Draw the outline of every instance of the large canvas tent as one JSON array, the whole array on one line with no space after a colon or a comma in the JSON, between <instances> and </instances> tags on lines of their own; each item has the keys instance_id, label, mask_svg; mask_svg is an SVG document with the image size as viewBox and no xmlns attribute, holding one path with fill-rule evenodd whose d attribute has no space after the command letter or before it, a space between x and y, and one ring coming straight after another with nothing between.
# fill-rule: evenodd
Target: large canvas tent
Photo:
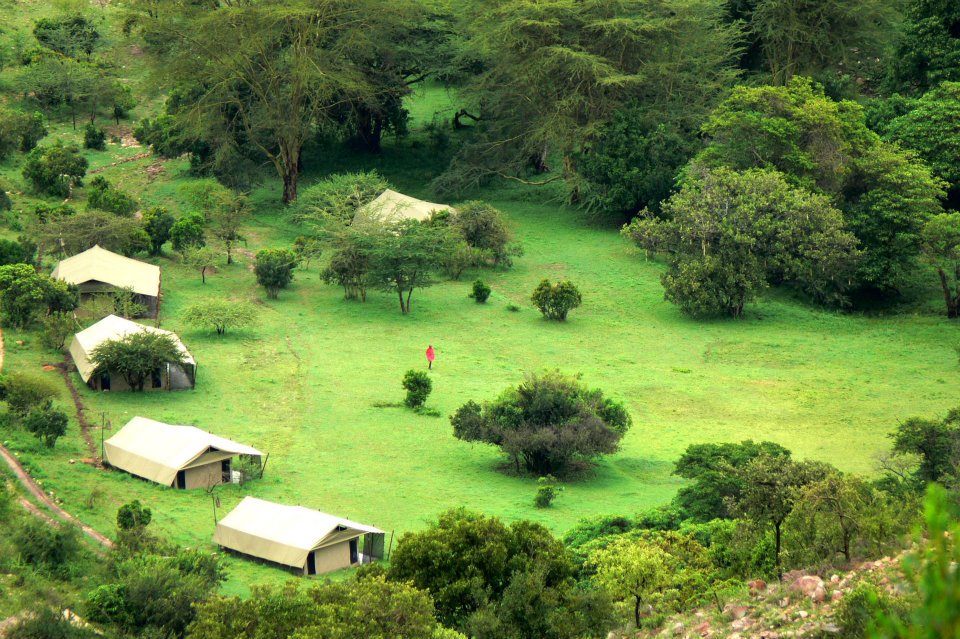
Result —
<instances>
[{"instance_id":1,"label":"large canvas tent","mask_svg":"<svg viewBox=\"0 0 960 639\"><path fill-rule=\"evenodd\" d=\"M278 504L248 496L216 525L214 541L224 548L293 568L307 575L320 574L357 564L383 558L384 544L384 532L376 528L303 507Z\"/></svg>"},{"instance_id":2,"label":"large canvas tent","mask_svg":"<svg viewBox=\"0 0 960 639\"><path fill-rule=\"evenodd\" d=\"M193 426L173 425L137 416L127 423L120 431L104 442L104 460L114 467L148 480L182 489L205 488L231 480L231 464L234 457L241 456L255 457L262 461L264 454L255 448L211 434Z\"/></svg>"},{"instance_id":3,"label":"large canvas tent","mask_svg":"<svg viewBox=\"0 0 960 639\"><path fill-rule=\"evenodd\" d=\"M123 378L109 371L95 375L95 367L90 360L90 354L101 344L107 341L116 340L137 332L150 332L172 336L181 352L186 356L186 362L183 366L167 365L164 370L156 371L149 383L145 385L145 390L173 390L193 388L196 378L196 362L177 335L169 331L144 325L113 315L109 315L100 321L75 335L69 349L78 371L83 381L96 390L128 390L129 386Z\"/></svg>"},{"instance_id":4,"label":"large canvas tent","mask_svg":"<svg viewBox=\"0 0 960 639\"><path fill-rule=\"evenodd\" d=\"M355 215L353 223L355 226L369 223L390 224L410 219L420 221L426 221L434 211L456 211L451 207L421 200L387 189L374 200L358 209Z\"/></svg>"},{"instance_id":5,"label":"large canvas tent","mask_svg":"<svg viewBox=\"0 0 960 639\"><path fill-rule=\"evenodd\" d=\"M158 308L161 284L161 273L159 267L120 255L96 245L86 251L60 261L50 277L78 286L82 297L87 298L97 295L111 293L121 289L131 290L135 301L145 306L149 316L156 316Z\"/></svg>"}]
</instances>

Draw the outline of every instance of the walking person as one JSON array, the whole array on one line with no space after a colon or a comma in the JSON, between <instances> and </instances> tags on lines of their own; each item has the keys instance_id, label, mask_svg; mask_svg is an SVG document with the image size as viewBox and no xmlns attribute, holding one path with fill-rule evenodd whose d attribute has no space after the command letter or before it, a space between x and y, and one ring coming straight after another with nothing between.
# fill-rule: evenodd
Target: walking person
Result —
<instances>
[{"instance_id":1,"label":"walking person","mask_svg":"<svg viewBox=\"0 0 960 639\"><path fill-rule=\"evenodd\" d=\"M432 364L436 357L435 351L432 345L428 345L428 347L426 350L426 356L428 363L428 369L432 371Z\"/></svg>"}]
</instances>

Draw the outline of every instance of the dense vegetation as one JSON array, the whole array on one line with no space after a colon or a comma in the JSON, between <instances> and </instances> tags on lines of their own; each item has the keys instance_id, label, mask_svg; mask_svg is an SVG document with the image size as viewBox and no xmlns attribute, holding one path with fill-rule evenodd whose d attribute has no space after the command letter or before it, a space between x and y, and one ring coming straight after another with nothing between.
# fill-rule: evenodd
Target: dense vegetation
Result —
<instances>
[{"instance_id":1,"label":"dense vegetation","mask_svg":"<svg viewBox=\"0 0 960 639\"><path fill-rule=\"evenodd\" d=\"M20 510L14 481L0 480L0 520L10 523L0 554L0 617L16 615L10 637L205 637L577 639L658 627L673 614L715 608L719 618L752 579L791 580L790 571L837 571L905 549L913 531L922 530L907 576L892 594L861 586L837 604L842 636L912 637L956 628L960 408L956 404L960 261L960 10L947 0L688 0L502 0L274 0L247 2L28 3L6 0L0 46L0 308L7 341L0 390L2 439L54 499L116 541L104 554L70 526ZM129 288L90 297L48 275L57 261L96 246L162 266L163 298L157 323L185 332L203 371L194 392L97 394L80 383L64 350L74 333L110 313L135 318L146 310ZM296 586L281 571L210 552L209 517L247 493L380 519L399 533L387 563ZM256 438L277 454L265 479L178 495L99 467L98 441L135 414ZM106 342L92 353L93 369L116 371L135 392L184 356L166 336L146 333ZM370 204L387 188L445 203L415 219L380 218ZM57 614L69 606L97 631Z\"/></svg>"}]
</instances>

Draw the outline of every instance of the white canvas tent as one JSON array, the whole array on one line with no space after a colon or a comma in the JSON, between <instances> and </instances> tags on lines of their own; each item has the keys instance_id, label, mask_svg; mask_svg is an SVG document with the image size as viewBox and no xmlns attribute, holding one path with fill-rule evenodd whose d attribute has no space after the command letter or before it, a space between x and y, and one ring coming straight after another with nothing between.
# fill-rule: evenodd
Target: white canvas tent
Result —
<instances>
[{"instance_id":1,"label":"white canvas tent","mask_svg":"<svg viewBox=\"0 0 960 639\"><path fill-rule=\"evenodd\" d=\"M383 557L384 532L376 528L303 507L278 504L248 496L216 525L214 541L222 547L300 570L305 574L320 574L366 561ZM363 555L357 541L364 536Z\"/></svg>"},{"instance_id":2,"label":"white canvas tent","mask_svg":"<svg viewBox=\"0 0 960 639\"><path fill-rule=\"evenodd\" d=\"M127 423L123 428L104 443L104 458L111 466L163 485L185 488L207 487L221 483L230 477L230 460L239 455L263 458L264 454L255 448L211 434L192 426L172 425L137 416Z\"/></svg>"},{"instance_id":3,"label":"white canvas tent","mask_svg":"<svg viewBox=\"0 0 960 639\"><path fill-rule=\"evenodd\" d=\"M371 202L358 209L355 215L353 225L360 225L369 223L390 224L409 219L420 221L428 220L432 212L447 210L455 212L453 208L445 205L428 202L411 197L388 189Z\"/></svg>"},{"instance_id":4,"label":"white canvas tent","mask_svg":"<svg viewBox=\"0 0 960 639\"><path fill-rule=\"evenodd\" d=\"M146 306L151 315L156 315L161 285L160 267L119 255L97 245L88 250L60 261L50 277L58 279L78 286L83 296L107 293L120 289L132 290L138 301Z\"/></svg>"},{"instance_id":5,"label":"white canvas tent","mask_svg":"<svg viewBox=\"0 0 960 639\"><path fill-rule=\"evenodd\" d=\"M122 390L128 388L123 379L108 372L104 375L94 376L95 366L89 361L90 354L103 342L119 339L137 332L149 332L172 336L176 342L179 349L186 357L185 367L167 366L166 370L158 371L154 379L147 386L152 389L177 389L192 388L195 383L196 361L175 333L161 329L147 326L113 315L109 315L100 321L75 335L71 343L69 350L79 373L84 382L98 390Z\"/></svg>"}]
</instances>

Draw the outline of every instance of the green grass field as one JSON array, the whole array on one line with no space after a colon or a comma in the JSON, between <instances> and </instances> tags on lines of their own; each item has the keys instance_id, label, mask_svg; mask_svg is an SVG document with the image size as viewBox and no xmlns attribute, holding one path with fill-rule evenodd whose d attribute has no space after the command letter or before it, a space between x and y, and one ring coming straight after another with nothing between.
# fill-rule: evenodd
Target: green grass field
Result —
<instances>
[{"instance_id":1,"label":"green grass field","mask_svg":"<svg viewBox=\"0 0 960 639\"><path fill-rule=\"evenodd\" d=\"M375 291L365 304L343 301L341 289L320 283L316 266L298 275L277 301L267 301L249 269L250 252L266 246L288 246L298 232L278 209L274 176L252 194L258 212L247 230L249 252L231 267L223 266L202 286L199 275L163 258L163 327L178 331L199 362L197 390L190 392L132 394L81 392L92 422L103 412L117 429L135 415L201 427L270 452L265 478L244 487L218 487L224 514L246 494L318 508L399 533L421 527L443 509L461 506L509 519L532 518L560 534L582 517L606 513L630 513L668 501L681 483L671 473L673 461L690 443L770 439L790 448L798 457L820 459L847 471L869 474L897 421L915 414L935 415L956 404L960 369L953 347L960 339L960 328L933 314L872 317L818 311L775 291L750 308L744 320L703 322L687 319L663 299L658 262L646 262L612 229L586 223L577 213L516 189L492 191L486 196L505 212L526 253L511 270L476 273L414 293L412 314L401 317L395 296ZM627 403L635 422L619 453L603 460L584 476L568 483L551 509L534 509L535 478L509 474L497 450L454 440L447 415L468 399L485 400L522 380L524 373L547 368L582 374L584 381ZM113 530L116 507L137 497L154 509L154 530L185 545L211 547L214 511L205 491L179 492L73 461L88 456L75 425L51 454L22 432L3 435L70 511L107 533ZM182 188L190 181L185 162L146 158L109 166L144 149L111 145L105 153L89 152L92 167L148 204L163 204L182 212ZM401 190L426 198L438 155L421 136L388 146L381 158L336 155L312 159L303 187L329 171L377 168ZM222 337L185 328L178 318L185 305L211 296L253 299L261 309L259 326ZM563 324L545 322L527 301L532 288L543 278L571 278L583 291L584 304ZM438 350L429 405L445 415L439 419L374 404L401 401L400 379L406 369L425 366L424 351L429 343ZM60 356L41 347L37 335L6 331L6 370L25 369L54 376L40 367ZM249 584L287 578L284 571L230 557L227 592L245 592ZM439 89L426 89L410 101L415 128L451 107L451 97ZM486 306L468 300L469 284L478 275L495 291ZM16 160L0 166L1 177L18 185ZM60 123L51 138L76 134ZM18 208L29 208L29 194L15 197Z\"/></svg>"}]
</instances>

